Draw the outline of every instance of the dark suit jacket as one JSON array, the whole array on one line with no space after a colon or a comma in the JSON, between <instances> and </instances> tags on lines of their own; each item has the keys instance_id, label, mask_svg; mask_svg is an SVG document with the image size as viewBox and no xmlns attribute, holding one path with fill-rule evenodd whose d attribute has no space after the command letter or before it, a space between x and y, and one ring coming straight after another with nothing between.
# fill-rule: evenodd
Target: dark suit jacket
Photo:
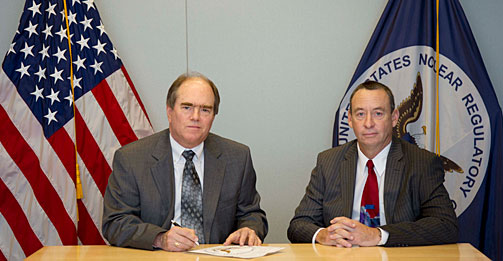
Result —
<instances>
[{"instance_id":1,"label":"dark suit jacket","mask_svg":"<svg viewBox=\"0 0 503 261\"><path fill-rule=\"evenodd\" d=\"M127 145L116 151L113 163L113 171L110 177L104 198L104 207L102 231L104 236L112 245L148 249L153 249L152 244L157 234L168 230L171 225L170 221L174 216L175 191L174 186L174 170L168 129ZM210 133L205 141L204 150L203 218L205 243L223 243L229 234L242 227L248 227L254 230L263 241L268 228L265 213L259 206L260 197L255 188L256 176L252 163L250 152L247 146L235 142Z\"/></svg>"},{"instance_id":2,"label":"dark suit jacket","mask_svg":"<svg viewBox=\"0 0 503 261\"><path fill-rule=\"evenodd\" d=\"M384 186L384 206L387 225L380 227L389 233L389 238L385 246L398 246L455 243L458 237L457 219L448 194L443 184L444 180L444 172L439 158L432 153L397 138L393 137L392 143L387 159ZM314 234L319 228L330 226L330 220L338 216L343 216L351 218L353 205L357 160L358 156L356 139L344 145L324 151L318 155L317 164L312 173L306 192L297 209L288 229L288 237L292 243L303 242L311 242Z\"/></svg>"}]
</instances>

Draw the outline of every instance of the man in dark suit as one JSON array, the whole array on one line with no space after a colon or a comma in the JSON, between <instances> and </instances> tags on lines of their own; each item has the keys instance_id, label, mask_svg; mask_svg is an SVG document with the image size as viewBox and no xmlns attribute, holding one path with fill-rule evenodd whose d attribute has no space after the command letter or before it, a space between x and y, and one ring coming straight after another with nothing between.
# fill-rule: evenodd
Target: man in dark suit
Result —
<instances>
[{"instance_id":1,"label":"man in dark suit","mask_svg":"<svg viewBox=\"0 0 503 261\"><path fill-rule=\"evenodd\" d=\"M114 154L113 169L104 197L103 235L113 245L146 249L159 248L170 251L185 251L200 243L212 243L260 245L267 233L267 222L265 213L260 207L260 197L255 187L256 177L248 147L239 143L218 136L209 132L220 102L218 90L211 80L199 73L182 74L175 80L168 91L167 112L170 128L122 147Z\"/></svg>"},{"instance_id":2,"label":"man in dark suit","mask_svg":"<svg viewBox=\"0 0 503 261\"><path fill-rule=\"evenodd\" d=\"M458 236L457 220L448 194L444 186L444 172L439 158L432 153L392 136L392 129L396 126L398 119L398 112L395 108L393 94L389 88L377 82L368 81L358 86L351 95L348 122L358 139L320 153L305 194L298 207L288 229L288 237L291 242L313 242L341 247L364 246L400 246L456 243Z\"/></svg>"}]
</instances>

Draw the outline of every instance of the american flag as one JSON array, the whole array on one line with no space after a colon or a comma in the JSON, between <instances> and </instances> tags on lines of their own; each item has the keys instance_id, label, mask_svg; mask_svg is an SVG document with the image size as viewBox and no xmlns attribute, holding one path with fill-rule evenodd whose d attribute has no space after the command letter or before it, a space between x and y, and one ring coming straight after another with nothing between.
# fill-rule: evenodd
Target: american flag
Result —
<instances>
[{"instance_id":1,"label":"american flag","mask_svg":"<svg viewBox=\"0 0 503 261\"><path fill-rule=\"evenodd\" d=\"M106 244L101 234L102 202L111 168L114 151L121 146L153 133L144 107L112 43L108 37L93 0L46 0L27 0L21 18L20 24L0 69L0 259L18 260L30 255L43 246L48 245ZM79 165L83 194L82 200L76 198L76 159ZM73 69L74 98L72 97L71 76L71 65ZM71 44L69 49L67 29L68 21Z\"/></svg>"}]
</instances>

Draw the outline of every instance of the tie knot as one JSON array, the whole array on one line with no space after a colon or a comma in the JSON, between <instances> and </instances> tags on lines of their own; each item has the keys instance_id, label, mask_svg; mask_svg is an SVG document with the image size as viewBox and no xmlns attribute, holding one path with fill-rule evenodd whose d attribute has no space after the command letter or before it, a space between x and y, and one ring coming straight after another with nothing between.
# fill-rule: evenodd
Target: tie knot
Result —
<instances>
[{"instance_id":1,"label":"tie knot","mask_svg":"<svg viewBox=\"0 0 503 261\"><path fill-rule=\"evenodd\" d=\"M191 161L193 158L195 154L192 150L185 150L182 154L185 159Z\"/></svg>"},{"instance_id":2,"label":"tie knot","mask_svg":"<svg viewBox=\"0 0 503 261\"><path fill-rule=\"evenodd\" d=\"M368 160L366 166L367 164L367 168L370 170L374 168L374 165L372 160Z\"/></svg>"}]
</instances>

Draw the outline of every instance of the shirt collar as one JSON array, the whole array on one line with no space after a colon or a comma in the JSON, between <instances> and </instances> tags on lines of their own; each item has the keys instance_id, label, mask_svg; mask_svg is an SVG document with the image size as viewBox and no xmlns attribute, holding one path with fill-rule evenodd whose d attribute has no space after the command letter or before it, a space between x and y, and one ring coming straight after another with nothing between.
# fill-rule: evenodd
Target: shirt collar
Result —
<instances>
[{"instance_id":1,"label":"shirt collar","mask_svg":"<svg viewBox=\"0 0 503 261\"><path fill-rule=\"evenodd\" d=\"M390 150L391 146L391 142L372 159L373 163L378 175L381 176L385 173L384 172L386 166L387 156ZM359 145L357 141L358 157L358 167L363 170L366 166L366 164L369 159L365 156L361 150Z\"/></svg>"},{"instance_id":2,"label":"shirt collar","mask_svg":"<svg viewBox=\"0 0 503 261\"><path fill-rule=\"evenodd\" d=\"M170 140L172 152L172 156L175 164L179 162L183 157L182 153L186 150L192 150L195 154L195 159L193 160L200 160L202 156L204 149L204 142L203 142L196 146L192 148L186 148L181 145L172 137L171 132L170 134Z\"/></svg>"}]
</instances>

